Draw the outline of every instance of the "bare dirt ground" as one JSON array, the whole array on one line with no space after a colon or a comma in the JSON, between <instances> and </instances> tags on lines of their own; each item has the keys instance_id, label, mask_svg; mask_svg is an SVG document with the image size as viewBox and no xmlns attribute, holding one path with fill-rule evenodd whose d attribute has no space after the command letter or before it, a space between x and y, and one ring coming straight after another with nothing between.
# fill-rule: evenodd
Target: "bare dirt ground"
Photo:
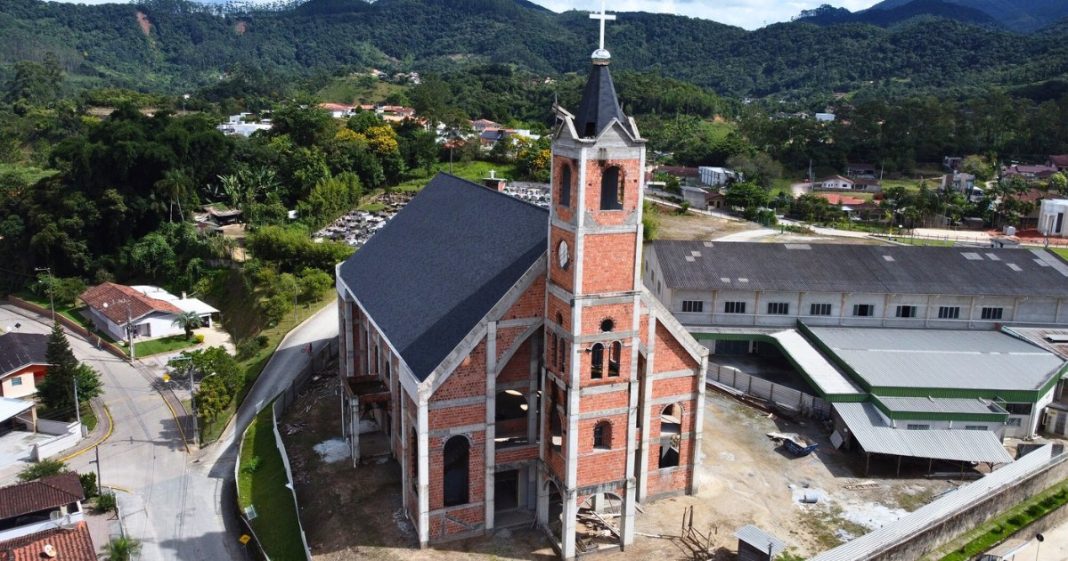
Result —
<instances>
[{"instance_id":1,"label":"bare dirt ground","mask_svg":"<svg viewBox=\"0 0 1068 561\"><path fill-rule=\"evenodd\" d=\"M750 241L766 243L818 243L886 245L883 241L871 238L846 237L782 232L780 228L765 228L755 223L742 220L736 220L696 213L679 214L669 208L662 208L658 215L659 227L656 238L663 240L700 241L727 238L731 241Z\"/></svg>"},{"instance_id":2,"label":"bare dirt ground","mask_svg":"<svg viewBox=\"0 0 1068 561\"><path fill-rule=\"evenodd\" d=\"M713 559L733 559L736 543L733 532L745 524L755 524L779 536L802 555L813 554L882 525L926 503L957 483L921 478L927 467L905 465L902 478L893 477L895 465L872 463L872 478L863 477L864 463L860 456L832 449L824 425L813 422L795 423L760 411L710 390L706 403L702 466L698 469L699 495L671 498L643 503L644 513L638 515L636 543L623 552L601 553L597 558L682 560L694 558L691 550L679 537L685 508L694 506L694 528L712 536ZM329 375L312 384L290 410L282 428L295 475L302 520L316 561L395 560L413 561L476 560L547 560L557 558L542 533L529 529L503 530L492 536L449 543L420 551L412 528L401 513L400 469L392 460L353 469L348 457L328 463L314 448L340 436L338 384ZM822 445L818 451L807 457L795 458L778 448L765 434L773 431L798 433ZM802 504L804 497L817 499L816 504Z\"/></svg>"}]
</instances>

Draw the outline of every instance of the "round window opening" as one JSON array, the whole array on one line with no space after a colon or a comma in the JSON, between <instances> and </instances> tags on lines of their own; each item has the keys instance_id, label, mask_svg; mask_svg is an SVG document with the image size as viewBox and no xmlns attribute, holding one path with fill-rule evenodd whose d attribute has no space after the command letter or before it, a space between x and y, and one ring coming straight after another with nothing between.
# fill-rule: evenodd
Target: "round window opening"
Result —
<instances>
[{"instance_id":1,"label":"round window opening","mask_svg":"<svg viewBox=\"0 0 1068 561\"><path fill-rule=\"evenodd\" d=\"M611 318L607 318L603 320L600 325L601 332L611 332L614 328L614 322Z\"/></svg>"}]
</instances>

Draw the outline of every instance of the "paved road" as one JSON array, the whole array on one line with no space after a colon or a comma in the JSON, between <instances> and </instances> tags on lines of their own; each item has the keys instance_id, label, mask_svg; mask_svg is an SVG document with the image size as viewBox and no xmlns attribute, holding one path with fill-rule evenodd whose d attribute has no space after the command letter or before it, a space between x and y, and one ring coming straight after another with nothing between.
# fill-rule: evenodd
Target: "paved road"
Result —
<instances>
[{"instance_id":1,"label":"paved road","mask_svg":"<svg viewBox=\"0 0 1068 561\"><path fill-rule=\"evenodd\" d=\"M74 336L69 337L74 354L100 371L105 391L104 398L114 418L115 432L100 448L103 483L127 490L118 494L127 533L143 543L140 559L147 561L188 561L245 559L237 540L240 530L223 505L234 499L224 492L232 479L236 452L235 439L262 406L284 389L310 357L303 349L311 342L317 349L337 334L336 306L328 305L287 337L260 377L220 442L194 454L187 453L173 416L153 387L150 375ZM49 332L47 321L37 322L32 314L4 305L0 310L0 326L8 327L18 321L23 332ZM90 452L69 460L69 464L79 471L95 470L94 454Z\"/></svg>"}]
</instances>

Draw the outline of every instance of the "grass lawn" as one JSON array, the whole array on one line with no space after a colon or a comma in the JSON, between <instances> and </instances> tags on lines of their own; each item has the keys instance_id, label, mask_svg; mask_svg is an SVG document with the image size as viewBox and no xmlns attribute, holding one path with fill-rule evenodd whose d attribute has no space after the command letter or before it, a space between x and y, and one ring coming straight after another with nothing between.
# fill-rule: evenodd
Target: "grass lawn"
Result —
<instances>
[{"instance_id":1,"label":"grass lawn","mask_svg":"<svg viewBox=\"0 0 1068 561\"><path fill-rule=\"evenodd\" d=\"M88 431L94 430L98 422L95 412L88 402L84 402L80 409L82 422Z\"/></svg>"},{"instance_id":2,"label":"grass lawn","mask_svg":"<svg viewBox=\"0 0 1068 561\"><path fill-rule=\"evenodd\" d=\"M1068 503L1068 483L1061 483L1035 496L963 536L968 541L958 549L943 557L939 561L966 561L1009 538L1033 522L1040 519L1060 507Z\"/></svg>"},{"instance_id":3,"label":"grass lawn","mask_svg":"<svg viewBox=\"0 0 1068 561\"><path fill-rule=\"evenodd\" d=\"M56 308L56 313L69 319L91 331L96 332L92 323L80 313L86 307L82 306L63 306L61 305ZM19 298L49 310L51 306L49 299L46 297L42 298L30 292L25 291L14 294ZM114 342L107 334L100 334L107 340Z\"/></svg>"},{"instance_id":4,"label":"grass lawn","mask_svg":"<svg viewBox=\"0 0 1068 561\"><path fill-rule=\"evenodd\" d=\"M1048 249L1062 258L1068 260L1068 248L1050 248Z\"/></svg>"},{"instance_id":5,"label":"grass lawn","mask_svg":"<svg viewBox=\"0 0 1068 561\"><path fill-rule=\"evenodd\" d=\"M322 293L316 301L298 306L295 314L291 312L276 326L262 329L259 334L267 337L267 345L251 356L239 361L239 366L244 374L243 384L233 402L214 419L201 419L200 430L202 443L207 444L218 440L230 418L236 411L237 404L241 403L286 334L300 323L316 313L325 306L333 303L336 297L336 290L331 286ZM255 309L251 306L246 310L235 309L226 313L227 321L248 321L249 318L242 319L241 314L255 315Z\"/></svg>"},{"instance_id":6,"label":"grass lawn","mask_svg":"<svg viewBox=\"0 0 1068 561\"><path fill-rule=\"evenodd\" d=\"M0 163L0 176L12 175L28 184L33 184L43 179L59 173L58 170L43 169L32 166L17 164Z\"/></svg>"},{"instance_id":7,"label":"grass lawn","mask_svg":"<svg viewBox=\"0 0 1068 561\"><path fill-rule=\"evenodd\" d=\"M323 101L347 104L360 103L378 103L382 102L393 93L404 92L407 88L401 85L391 83L368 76L347 76L335 78L317 92L317 97Z\"/></svg>"},{"instance_id":8,"label":"grass lawn","mask_svg":"<svg viewBox=\"0 0 1068 561\"><path fill-rule=\"evenodd\" d=\"M193 346L197 344L195 338L187 339L184 334L150 340L134 343L137 358L141 358L157 354L175 351Z\"/></svg>"},{"instance_id":9,"label":"grass lawn","mask_svg":"<svg viewBox=\"0 0 1068 561\"><path fill-rule=\"evenodd\" d=\"M267 555L273 559L297 560L305 558L296 508L291 491L286 487L287 481L281 454L276 445L272 423L272 407L268 405L249 426L243 438L243 448L239 459L238 482L238 501L242 510L250 505L254 506L257 516L251 523Z\"/></svg>"},{"instance_id":10,"label":"grass lawn","mask_svg":"<svg viewBox=\"0 0 1068 561\"><path fill-rule=\"evenodd\" d=\"M917 238L901 236L891 238L892 241L917 246L925 246L948 247L953 246L955 242L952 240L932 239L924 238Z\"/></svg>"},{"instance_id":11,"label":"grass lawn","mask_svg":"<svg viewBox=\"0 0 1068 561\"><path fill-rule=\"evenodd\" d=\"M379 201L369 201L371 202L364 203L358 206L357 209L358 210L369 212L379 212L385 210L386 206L385 204Z\"/></svg>"},{"instance_id":12,"label":"grass lawn","mask_svg":"<svg viewBox=\"0 0 1068 561\"><path fill-rule=\"evenodd\" d=\"M408 180L392 188L398 191L420 191L436 173L441 172L449 173L461 178L476 182L489 175L491 170L496 172L497 177L513 179L517 176L515 164L501 164L484 161L454 162L451 167L452 171L450 172L450 165L447 161L442 163L436 163L429 175L421 171L411 175Z\"/></svg>"}]
</instances>

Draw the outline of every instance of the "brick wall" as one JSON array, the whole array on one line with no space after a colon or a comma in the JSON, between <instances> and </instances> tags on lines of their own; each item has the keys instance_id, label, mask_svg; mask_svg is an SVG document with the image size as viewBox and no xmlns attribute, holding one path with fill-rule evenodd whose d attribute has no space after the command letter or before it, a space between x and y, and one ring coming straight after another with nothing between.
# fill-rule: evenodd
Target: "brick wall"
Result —
<instances>
[{"instance_id":1,"label":"brick wall","mask_svg":"<svg viewBox=\"0 0 1068 561\"><path fill-rule=\"evenodd\" d=\"M700 366L686 351L682 346L668 330L658 323L656 327L656 332L654 369L655 373L688 369L696 371Z\"/></svg>"},{"instance_id":2,"label":"brick wall","mask_svg":"<svg viewBox=\"0 0 1068 561\"><path fill-rule=\"evenodd\" d=\"M582 287L583 293L621 292L635 289L633 265L635 258L636 245L635 234L589 234L584 237L583 274Z\"/></svg>"},{"instance_id":3,"label":"brick wall","mask_svg":"<svg viewBox=\"0 0 1068 561\"><path fill-rule=\"evenodd\" d=\"M586 172L586 188L585 205L600 225L619 225L623 223L628 212L636 209L639 200L640 180L641 176L640 163L636 158L626 160L607 160L603 162L593 160L587 161ZM622 204L624 211L600 211L601 197L601 181L604 170L615 165L621 169L620 178L624 185Z\"/></svg>"},{"instance_id":4,"label":"brick wall","mask_svg":"<svg viewBox=\"0 0 1068 561\"><path fill-rule=\"evenodd\" d=\"M576 245L574 235L570 232L554 227L550 227L550 240L548 260L549 273L552 282L568 291L573 291L574 287L574 264L573 262L576 257ZM561 241L566 241L569 248L571 261L566 270L560 268L558 257L558 246Z\"/></svg>"},{"instance_id":5,"label":"brick wall","mask_svg":"<svg viewBox=\"0 0 1068 561\"><path fill-rule=\"evenodd\" d=\"M554 209L555 214L562 220L569 222L573 221L574 212L574 208L577 203L579 171L578 162L572 159L561 156L554 156L553 162L554 170L554 175L552 180L553 190L553 202L557 203ZM565 167L570 167L571 175L571 190L569 204L566 208L559 204L562 200L563 175Z\"/></svg>"}]
</instances>

